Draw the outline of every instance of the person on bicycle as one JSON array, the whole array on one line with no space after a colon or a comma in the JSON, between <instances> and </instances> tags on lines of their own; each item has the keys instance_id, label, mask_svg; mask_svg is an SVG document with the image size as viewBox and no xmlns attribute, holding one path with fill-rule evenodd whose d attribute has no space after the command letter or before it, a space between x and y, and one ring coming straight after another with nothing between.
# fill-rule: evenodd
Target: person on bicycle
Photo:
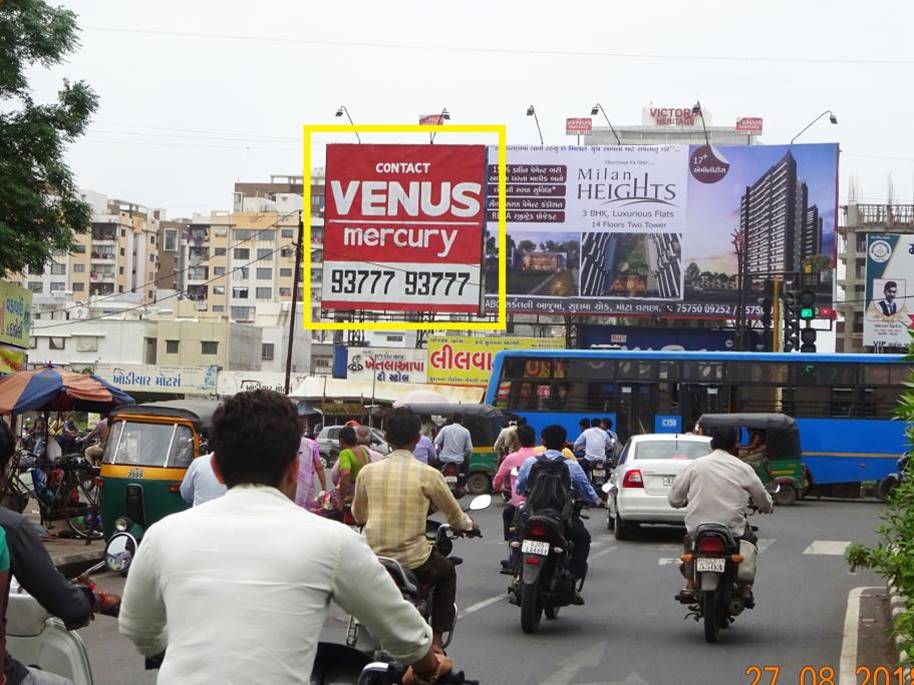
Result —
<instances>
[{"instance_id":1,"label":"person on bicycle","mask_svg":"<svg viewBox=\"0 0 914 685\"><path fill-rule=\"evenodd\" d=\"M0 523L6 538L10 556L9 570L22 588L36 599L48 612L64 621L68 628L77 628L87 624L93 616L93 610L99 598L88 588L72 584L58 571L41 541L35 526L22 515L4 507L0 507ZM17 685L24 682L30 685L65 685L69 680L36 668L26 666L7 653L5 657L3 674L8 685ZM15 448L15 439L8 425L0 417L0 465L5 479ZM9 584L5 583L3 593L5 598L9 591Z\"/></svg>"}]
</instances>

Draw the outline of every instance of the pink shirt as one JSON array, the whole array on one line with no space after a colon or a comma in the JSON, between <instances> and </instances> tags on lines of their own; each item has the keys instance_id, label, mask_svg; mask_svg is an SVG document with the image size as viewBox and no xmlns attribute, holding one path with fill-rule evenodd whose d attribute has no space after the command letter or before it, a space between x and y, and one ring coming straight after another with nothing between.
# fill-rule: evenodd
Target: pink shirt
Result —
<instances>
[{"instance_id":1,"label":"pink shirt","mask_svg":"<svg viewBox=\"0 0 914 685\"><path fill-rule=\"evenodd\" d=\"M312 495L315 473L320 463L319 445L316 441L303 437L301 440L298 452L299 464L295 502L298 506L306 507Z\"/></svg>"},{"instance_id":2,"label":"pink shirt","mask_svg":"<svg viewBox=\"0 0 914 685\"><path fill-rule=\"evenodd\" d=\"M507 476L509 480L511 495L510 505L518 506L525 501L525 496L515 493L515 484L516 476L511 475L512 469L516 468L519 470L525 461L530 457L535 455L535 447L522 447L504 458L493 480L493 489L496 491L502 491L504 480Z\"/></svg>"}]
</instances>

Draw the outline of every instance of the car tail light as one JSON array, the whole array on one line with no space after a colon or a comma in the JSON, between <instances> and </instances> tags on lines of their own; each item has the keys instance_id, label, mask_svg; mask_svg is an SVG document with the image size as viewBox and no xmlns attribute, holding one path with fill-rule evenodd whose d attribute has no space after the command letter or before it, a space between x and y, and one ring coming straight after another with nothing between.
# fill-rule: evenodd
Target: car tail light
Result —
<instances>
[{"instance_id":1,"label":"car tail light","mask_svg":"<svg viewBox=\"0 0 914 685\"><path fill-rule=\"evenodd\" d=\"M545 524L541 521L533 521L530 526L530 533L531 537L538 538L546 538L546 529Z\"/></svg>"},{"instance_id":2,"label":"car tail light","mask_svg":"<svg viewBox=\"0 0 914 685\"><path fill-rule=\"evenodd\" d=\"M643 488L644 486L642 475L640 470L634 469L625 473L622 484L622 488Z\"/></svg>"},{"instance_id":3,"label":"car tail light","mask_svg":"<svg viewBox=\"0 0 914 685\"><path fill-rule=\"evenodd\" d=\"M721 538L710 536L699 539L696 546L698 552L702 554L723 554L725 550L724 542Z\"/></svg>"}]
</instances>

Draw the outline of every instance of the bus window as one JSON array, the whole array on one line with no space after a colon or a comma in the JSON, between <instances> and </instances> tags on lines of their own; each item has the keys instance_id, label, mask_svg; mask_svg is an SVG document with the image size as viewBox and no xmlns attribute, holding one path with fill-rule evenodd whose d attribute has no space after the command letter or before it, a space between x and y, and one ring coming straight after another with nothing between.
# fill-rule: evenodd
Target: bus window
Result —
<instances>
[{"instance_id":1,"label":"bus window","mask_svg":"<svg viewBox=\"0 0 914 685\"><path fill-rule=\"evenodd\" d=\"M718 384L722 382L723 378L723 364L719 362L697 361L684 361L682 367L682 379L686 382L699 383Z\"/></svg>"},{"instance_id":2,"label":"bus window","mask_svg":"<svg viewBox=\"0 0 914 685\"><path fill-rule=\"evenodd\" d=\"M613 381L616 376L616 362L607 360L572 359L568 361L568 379L576 381L583 380L596 380Z\"/></svg>"}]
</instances>

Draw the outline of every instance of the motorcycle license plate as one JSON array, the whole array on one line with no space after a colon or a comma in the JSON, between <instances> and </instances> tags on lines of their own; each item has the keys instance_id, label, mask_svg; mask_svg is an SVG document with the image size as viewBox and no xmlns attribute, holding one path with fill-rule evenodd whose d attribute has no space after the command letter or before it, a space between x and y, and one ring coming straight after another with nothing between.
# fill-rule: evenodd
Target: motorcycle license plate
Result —
<instances>
[{"instance_id":1,"label":"motorcycle license plate","mask_svg":"<svg viewBox=\"0 0 914 685\"><path fill-rule=\"evenodd\" d=\"M605 469L594 469L593 472L593 476L596 477L605 477L606 473Z\"/></svg>"},{"instance_id":2,"label":"motorcycle license plate","mask_svg":"<svg viewBox=\"0 0 914 685\"><path fill-rule=\"evenodd\" d=\"M455 484L459 481L457 476L445 476L445 479L446 483L451 484Z\"/></svg>"},{"instance_id":3,"label":"motorcycle license plate","mask_svg":"<svg viewBox=\"0 0 914 685\"><path fill-rule=\"evenodd\" d=\"M524 540L522 544L522 553L527 553L545 556L549 555L550 548L550 544L546 542L531 540Z\"/></svg>"},{"instance_id":4,"label":"motorcycle license plate","mask_svg":"<svg viewBox=\"0 0 914 685\"><path fill-rule=\"evenodd\" d=\"M725 571L726 559L722 558L697 558L695 561L697 572L715 572L722 573Z\"/></svg>"}]
</instances>

